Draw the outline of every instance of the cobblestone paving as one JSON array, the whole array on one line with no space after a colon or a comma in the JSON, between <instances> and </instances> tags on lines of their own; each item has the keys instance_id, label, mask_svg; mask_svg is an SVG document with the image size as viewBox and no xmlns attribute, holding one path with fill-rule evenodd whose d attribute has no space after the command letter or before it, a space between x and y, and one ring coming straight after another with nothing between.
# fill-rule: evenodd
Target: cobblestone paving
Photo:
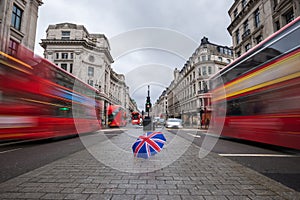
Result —
<instances>
[{"instance_id":1,"label":"cobblestone paving","mask_svg":"<svg viewBox=\"0 0 300 200\"><path fill-rule=\"evenodd\" d=\"M96 156L89 153L91 149L96 150L106 146L109 142L105 142L100 145L91 145L89 150L84 150L76 153L0 184L0 199L64 199L95 200L104 199L115 200L119 199L150 200L166 200L170 199L175 200L180 199L221 200L252 200L260 199L265 200L300 199L300 193L293 190L231 160L221 157L214 153L209 153L205 158L199 158L199 147L192 144L187 147L185 153L169 165L160 168L152 171L138 173L128 172L107 166L95 159ZM161 154L161 158L167 157L168 150L173 149L167 146L159 154L147 160L134 158L132 155L125 159L129 159L127 164L122 161L121 163L126 168L137 165L139 170L145 166L155 164L158 159L161 163L164 159L159 159ZM127 144L132 143L127 134L122 134L112 139L113 143L126 144L121 148L125 148ZM112 160L117 161L118 156L113 152L106 152L108 157ZM174 136L166 134L169 139Z\"/></svg>"}]
</instances>

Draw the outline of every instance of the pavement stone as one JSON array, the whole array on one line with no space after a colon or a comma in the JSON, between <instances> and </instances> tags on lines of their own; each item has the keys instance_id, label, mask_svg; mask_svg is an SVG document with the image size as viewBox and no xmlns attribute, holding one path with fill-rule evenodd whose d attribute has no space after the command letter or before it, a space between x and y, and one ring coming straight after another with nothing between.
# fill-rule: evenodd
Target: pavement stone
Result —
<instances>
[{"instance_id":1,"label":"pavement stone","mask_svg":"<svg viewBox=\"0 0 300 200\"><path fill-rule=\"evenodd\" d=\"M104 199L115 200L120 199L124 200L128 199L132 200L149 199L166 200L170 199L174 200L197 199L201 200L220 199L231 200L242 199L247 200L288 199L295 200L300 199L300 193L293 190L257 172L228 159L211 152L203 158L199 158L199 147L193 144L186 145L186 150L182 155L178 156L175 151L171 146L167 146L158 154L147 160L132 157L120 156L114 150L110 151L112 146L116 145L130 153L133 137L126 132L98 145L96 144L90 146L85 150L80 151L27 173L14 178L0 184L0 199L85 199L83 200ZM118 170L99 161L95 155L91 154L91 149L98 151L102 156L103 150L111 161L112 164L119 164L122 170ZM175 146L181 144L185 145L184 138L178 139L178 143L172 140L174 137L170 132L165 134ZM179 157L171 163L164 166L158 163L163 162L172 156ZM131 171L132 167L139 170L142 169L140 173L135 173ZM158 167L151 171L151 166Z\"/></svg>"}]
</instances>

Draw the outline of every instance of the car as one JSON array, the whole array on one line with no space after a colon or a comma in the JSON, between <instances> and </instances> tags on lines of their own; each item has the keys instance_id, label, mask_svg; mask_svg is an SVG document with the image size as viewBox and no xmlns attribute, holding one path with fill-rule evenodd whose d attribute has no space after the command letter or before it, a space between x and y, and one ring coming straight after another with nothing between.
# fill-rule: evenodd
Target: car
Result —
<instances>
[{"instance_id":1,"label":"car","mask_svg":"<svg viewBox=\"0 0 300 200\"><path fill-rule=\"evenodd\" d=\"M155 127L160 127L165 125L165 120L162 118L154 118L153 124L154 122Z\"/></svg>"},{"instance_id":2,"label":"car","mask_svg":"<svg viewBox=\"0 0 300 200\"><path fill-rule=\"evenodd\" d=\"M167 119L167 120L165 124L165 127L168 128L183 128L182 121L181 119L175 118L171 118Z\"/></svg>"},{"instance_id":3,"label":"car","mask_svg":"<svg viewBox=\"0 0 300 200\"><path fill-rule=\"evenodd\" d=\"M158 125L164 126L165 124L165 119L161 118L160 118L158 122Z\"/></svg>"},{"instance_id":4,"label":"car","mask_svg":"<svg viewBox=\"0 0 300 200\"><path fill-rule=\"evenodd\" d=\"M158 122L160 118L161 117L154 117L153 122L154 123L158 123Z\"/></svg>"}]
</instances>

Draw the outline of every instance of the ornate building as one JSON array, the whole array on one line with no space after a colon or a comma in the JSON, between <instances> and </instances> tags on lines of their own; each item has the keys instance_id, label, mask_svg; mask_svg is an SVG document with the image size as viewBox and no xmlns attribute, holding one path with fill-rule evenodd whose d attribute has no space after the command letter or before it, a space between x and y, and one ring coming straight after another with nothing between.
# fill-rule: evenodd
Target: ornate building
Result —
<instances>
[{"instance_id":1,"label":"ornate building","mask_svg":"<svg viewBox=\"0 0 300 200\"><path fill-rule=\"evenodd\" d=\"M41 45L44 49L44 57L80 79L90 85L100 90L103 100L103 111L102 116L105 122L107 121L106 110L109 104L115 104L120 105L129 110L131 98L129 96L129 89L125 82L125 76L121 74L117 74L111 67L111 63L113 63L113 59L110 53L110 46L108 40L104 34L90 34L83 25L79 25L68 23L60 23L62 24L50 25L46 31L46 39L42 39Z\"/></svg>"},{"instance_id":2,"label":"ornate building","mask_svg":"<svg viewBox=\"0 0 300 200\"><path fill-rule=\"evenodd\" d=\"M21 45L33 51L34 51L36 32L39 5L40 7L42 4L42 0L1 0L0 3L0 50L8 53L12 55L18 53L18 49L19 45Z\"/></svg>"},{"instance_id":3,"label":"ornate building","mask_svg":"<svg viewBox=\"0 0 300 200\"><path fill-rule=\"evenodd\" d=\"M208 41L209 38L203 37L199 46L192 55L186 62L181 70L175 69L174 72L174 79L166 90L159 98L156 104L157 107L161 108L162 114L168 117L177 117L183 119L186 126L199 126L200 122L200 110L206 110L208 118L211 110L211 102L210 104L211 95L209 92L210 86L208 80L210 76L216 73L233 60L232 50L230 47L214 44ZM167 107L167 110L163 109Z\"/></svg>"},{"instance_id":4,"label":"ornate building","mask_svg":"<svg viewBox=\"0 0 300 200\"><path fill-rule=\"evenodd\" d=\"M235 53L235 57L238 57L263 40L300 15L300 0L235 0L228 12L231 19L231 23L228 27L228 31L232 37L233 49Z\"/></svg>"}]
</instances>

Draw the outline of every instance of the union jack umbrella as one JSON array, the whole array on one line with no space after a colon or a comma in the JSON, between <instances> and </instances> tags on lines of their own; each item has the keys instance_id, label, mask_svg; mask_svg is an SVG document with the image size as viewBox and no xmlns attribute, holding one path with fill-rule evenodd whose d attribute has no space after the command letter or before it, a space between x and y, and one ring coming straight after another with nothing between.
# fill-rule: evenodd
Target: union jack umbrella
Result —
<instances>
[{"instance_id":1,"label":"union jack umbrella","mask_svg":"<svg viewBox=\"0 0 300 200\"><path fill-rule=\"evenodd\" d=\"M161 132L148 132L144 135L140 136L139 137L133 145L132 147L133 151L135 157L148 158L152 155L157 154L155 153L160 152L163 147L166 140L164 136Z\"/></svg>"}]
</instances>

